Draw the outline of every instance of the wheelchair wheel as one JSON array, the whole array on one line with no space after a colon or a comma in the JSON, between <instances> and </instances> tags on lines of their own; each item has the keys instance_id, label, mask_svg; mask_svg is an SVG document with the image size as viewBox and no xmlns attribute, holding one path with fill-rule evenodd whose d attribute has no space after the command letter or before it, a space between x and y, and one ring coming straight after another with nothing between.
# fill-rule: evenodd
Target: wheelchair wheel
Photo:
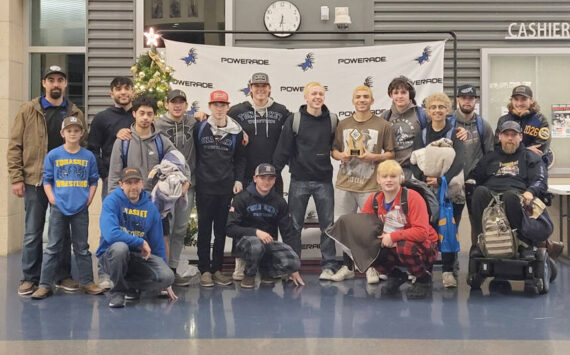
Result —
<instances>
[{"instance_id":1,"label":"wheelchair wheel","mask_svg":"<svg viewBox=\"0 0 570 355\"><path fill-rule=\"evenodd\" d=\"M472 289L479 289L481 288L481 284L485 281L485 277L477 273L469 273L467 279L467 283L471 288Z\"/></svg>"},{"instance_id":2,"label":"wheelchair wheel","mask_svg":"<svg viewBox=\"0 0 570 355\"><path fill-rule=\"evenodd\" d=\"M556 279L558 272L558 266L556 263L556 261L549 257L548 260L549 260L550 272L550 283L551 283Z\"/></svg>"},{"instance_id":3,"label":"wheelchair wheel","mask_svg":"<svg viewBox=\"0 0 570 355\"><path fill-rule=\"evenodd\" d=\"M551 266L550 259L544 250L539 250L537 259L536 272L536 282L539 294L544 294L548 293L551 279Z\"/></svg>"}]
</instances>

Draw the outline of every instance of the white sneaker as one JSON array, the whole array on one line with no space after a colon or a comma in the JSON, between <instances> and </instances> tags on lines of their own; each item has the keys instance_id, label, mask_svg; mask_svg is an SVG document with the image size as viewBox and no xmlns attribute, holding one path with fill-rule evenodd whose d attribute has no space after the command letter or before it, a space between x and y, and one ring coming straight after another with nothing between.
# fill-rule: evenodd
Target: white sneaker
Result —
<instances>
[{"instance_id":1,"label":"white sneaker","mask_svg":"<svg viewBox=\"0 0 570 355\"><path fill-rule=\"evenodd\" d=\"M334 273L331 269L324 269L320 275L319 278L319 280L332 280Z\"/></svg>"},{"instance_id":2,"label":"white sneaker","mask_svg":"<svg viewBox=\"0 0 570 355\"><path fill-rule=\"evenodd\" d=\"M379 275L377 271L374 267L369 267L366 271L366 275L367 283L370 284L374 284L379 283L380 280Z\"/></svg>"},{"instance_id":3,"label":"white sneaker","mask_svg":"<svg viewBox=\"0 0 570 355\"><path fill-rule=\"evenodd\" d=\"M114 286L112 281L108 278L103 278L98 280L98 286L107 291L108 290L112 289Z\"/></svg>"},{"instance_id":4,"label":"white sneaker","mask_svg":"<svg viewBox=\"0 0 570 355\"><path fill-rule=\"evenodd\" d=\"M453 288L457 287L457 282L453 272L443 272L442 276L443 282L444 287L449 288Z\"/></svg>"},{"instance_id":5,"label":"white sneaker","mask_svg":"<svg viewBox=\"0 0 570 355\"><path fill-rule=\"evenodd\" d=\"M240 258L235 258L235 270L232 275L233 280L239 281L243 280L245 276L244 271L245 273L245 260L244 260Z\"/></svg>"},{"instance_id":6,"label":"white sneaker","mask_svg":"<svg viewBox=\"0 0 570 355\"><path fill-rule=\"evenodd\" d=\"M342 266L335 274L330 277L331 282L332 281L341 281L349 279L353 279L355 276L355 272L351 270L346 266Z\"/></svg>"}]
</instances>

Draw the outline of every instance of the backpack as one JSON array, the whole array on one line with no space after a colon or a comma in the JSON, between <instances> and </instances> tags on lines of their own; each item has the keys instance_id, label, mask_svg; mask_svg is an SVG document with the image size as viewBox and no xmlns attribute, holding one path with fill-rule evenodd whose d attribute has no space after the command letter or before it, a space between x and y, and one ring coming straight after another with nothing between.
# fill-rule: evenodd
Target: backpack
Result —
<instances>
[{"instance_id":1,"label":"backpack","mask_svg":"<svg viewBox=\"0 0 570 355\"><path fill-rule=\"evenodd\" d=\"M427 145L427 127L422 129L422 139L424 147ZM446 133L445 138L452 140L452 135L454 128L455 127L451 127Z\"/></svg>"},{"instance_id":2,"label":"backpack","mask_svg":"<svg viewBox=\"0 0 570 355\"><path fill-rule=\"evenodd\" d=\"M484 134L483 136L484 131L483 124L483 120L480 115L475 114L476 125L483 154L488 153L485 151L484 138ZM456 126L456 120L455 118L452 114L449 118L452 129L457 127ZM425 138L424 141L425 143Z\"/></svg>"},{"instance_id":3,"label":"backpack","mask_svg":"<svg viewBox=\"0 0 570 355\"><path fill-rule=\"evenodd\" d=\"M422 106L415 106L416 115L420 124L420 127L423 131L427 126L427 119L425 111ZM389 121L392 113L391 109L389 109L386 114L385 117L386 120Z\"/></svg>"},{"instance_id":4,"label":"backpack","mask_svg":"<svg viewBox=\"0 0 570 355\"><path fill-rule=\"evenodd\" d=\"M130 142L130 140L123 140L122 143L122 156L123 168L127 168L127 161L128 153ZM163 143L159 133L157 134L154 139L157 147L157 150L159 158L159 162L163 160L164 155L163 148Z\"/></svg>"},{"instance_id":5,"label":"backpack","mask_svg":"<svg viewBox=\"0 0 570 355\"><path fill-rule=\"evenodd\" d=\"M203 135L203 131L207 123L207 121L205 120L200 122L200 125L198 133L198 141L200 141ZM235 147L236 143L236 134L230 134L232 138L232 146L231 144L232 151Z\"/></svg>"},{"instance_id":6,"label":"backpack","mask_svg":"<svg viewBox=\"0 0 570 355\"><path fill-rule=\"evenodd\" d=\"M478 246L484 256L490 258L515 258L518 254L518 240L515 231L511 228L505 213L503 203L498 196L494 195L489 204L482 213L482 232L478 237Z\"/></svg>"},{"instance_id":7,"label":"backpack","mask_svg":"<svg viewBox=\"0 0 570 355\"><path fill-rule=\"evenodd\" d=\"M400 206L405 215L408 216L408 208L407 204L408 198L408 189L412 189L420 194L426 203L428 211L429 221L430 225L437 230L439 222L439 201L433 192L425 182L413 179L407 180L402 183L402 192L400 198ZM378 213L378 204L377 197L380 192L376 192L373 197L372 206L376 216Z\"/></svg>"},{"instance_id":8,"label":"backpack","mask_svg":"<svg viewBox=\"0 0 570 355\"><path fill-rule=\"evenodd\" d=\"M299 130L300 123L301 117L301 113L296 111L293 115L292 130L295 135L297 135ZM338 124L338 117L335 113L329 112L330 117L331 129L331 134L335 134L336 128Z\"/></svg>"}]
</instances>

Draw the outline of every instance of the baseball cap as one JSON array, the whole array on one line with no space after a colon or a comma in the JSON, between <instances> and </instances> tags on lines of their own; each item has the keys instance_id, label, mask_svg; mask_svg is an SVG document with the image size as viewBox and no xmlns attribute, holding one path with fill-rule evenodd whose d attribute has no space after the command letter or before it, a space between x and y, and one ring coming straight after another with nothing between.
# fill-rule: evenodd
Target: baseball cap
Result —
<instances>
[{"instance_id":1,"label":"baseball cap","mask_svg":"<svg viewBox=\"0 0 570 355\"><path fill-rule=\"evenodd\" d=\"M517 122L510 120L503 123L500 130L500 133L502 133L508 130L513 130L520 134L522 131L520 126Z\"/></svg>"},{"instance_id":2,"label":"baseball cap","mask_svg":"<svg viewBox=\"0 0 570 355\"><path fill-rule=\"evenodd\" d=\"M262 163L257 166L255 170L255 176L270 175L276 176L276 170L274 166L270 164L266 163Z\"/></svg>"},{"instance_id":3,"label":"baseball cap","mask_svg":"<svg viewBox=\"0 0 570 355\"><path fill-rule=\"evenodd\" d=\"M49 66L45 71L42 79L46 79L49 75L54 74L59 74L63 76L63 77L67 79L65 72L63 71L61 67L56 65L51 65L53 66Z\"/></svg>"},{"instance_id":4,"label":"baseball cap","mask_svg":"<svg viewBox=\"0 0 570 355\"><path fill-rule=\"evenodd\" d=\"M533 93L530 87L525 85L519 85L513 89L511 97L518 96L522 96L526 97L533 98Z\"/></svg>"},{"instance_id":5,"label":"baseball cap","mask_svg":"<svg viewBox=\"0 0 570 355\"><path fill-rule=\"evenodd\" d=\"M73 116L68 116L63 120L61 129L62 131L69 126L73 125L77 125L78 126L82 129L84 129L82 122L77 117Z\"/></svg>"},{"instance_id":6,"label":"baseball cap","mask_svg":"<svg viewBox=\"0 0 570 355\"><path fill-rule=\"evenodd\" d=\"M476 88L471 85L462 85L458 87L457 92L457 97L467 96L474 97L480 97L477 95Z\"/></svg>"},{"instance_id":7,"label":"baseball cap","mask_svg":"<svg viewBox=\"0 0 570 355\"><path fill-rule=\"evenodd\" d=\"M267 74L265 73L260 73L254 73L251 78L250 83L251 84L269 84L269 78Z\"/></svg>"},{"instance_id":8,"label":"baseball cap","mask_svg":"<svg viewBox=\"0 0 570 355\"><path fill-rule=\"evenodd\" d=\"M168 92L167 97L167 102L170 102L176 98L183 98L186 102L187 98L186 95L182 90L176 89Z\"/></svg>"},{"instance_id":9,"label":"baseball cap","mask_svg":"<svg viewBox=\"0 0 570 355\"><path fill-rule=\"evenodd\" d=\"M229 104L229 98L228 94L224 91L220 90L217 90L210 93L210 99L209 103L213 103L218 102L225 103Z\"/></svg>"},{"instance_id":10,"label":"baseball cap","mask_svg":"<svg viewBox=\"0 0 570 355\"><path fill-rule=\"evenodd\" d=\"M120 181L124 182L130 179L134 179L143 180L142 174L140 170L137 168L130 168L128 167L123 169L121 174Z\"/></svg>"}]
</instances>

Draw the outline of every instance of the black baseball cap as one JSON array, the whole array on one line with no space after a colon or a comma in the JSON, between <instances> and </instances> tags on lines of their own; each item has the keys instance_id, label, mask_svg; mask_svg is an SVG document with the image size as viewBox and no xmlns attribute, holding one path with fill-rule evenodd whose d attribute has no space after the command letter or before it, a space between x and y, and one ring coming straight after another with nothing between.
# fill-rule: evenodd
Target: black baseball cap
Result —
<instances>
[{"instance_id":1,"label":"black baseball cap","mask_svg":"<svg viewBox=\"0 0 570 355\"><path fill-rule=\"evenodd\" d=\"M134 179L143 180L142 174L140 170L137 168L130 168L128 167L123 169L121 174L120 181L124 182L130 179Z\"/></svg>"},{"instance_id":2,"label":"black baseball cap","mask_svg":"<svg viewBox=\"0 0 570 355\"><path fill-rule=\"evenodd\" d=\"M46 79L49 75L54 74L58 74L62 75L65 79L67 79L66 74L62 69L60 66L55 65L51 65L46 69L42 78L42 79Z\"/></svg>"},{"instance_id":3,"label":"black baseball cap","mask_svg":"<svg viewBox=\"0 0 570 355\"><path fill-rule=\"evenodd\" d=\"M474 97L479 97L477 94L476 88L474 86L470 85L462 85L458 87L456 96L459 97L467 96Z\"/></svg>"},{"instance_id":4,"label":"black baseball cap","mask_svg":"<svg viewBox=\"0 0 570 355\"><path fill-rule=\"evenodd\" d=\"M168 92L167 98L167 102L170 102L176 98L183 98L186 102L187 100L187 98L185 93L184 92L184 91L177 89L176 89Z\"/></svg>"},{"instance_id":5,"label":"black baseball cap","mask_svg":"<svg viewBox=\"0 0 570 355\"><path fill-rule=\"evenodd\" d=\"M502 133L508 130L512 130L515 131L520 134L521 132L522 134L522 130L520 126L517 122L510 120L503 123L500 129L500 133Z\"/></svg>"},{"instance_id":6,"label":"black baseball cap","mask_svg":"<svg viewBox=\"0 0 570 355\"><path fill-rule=\"evenodd\" d=\"M520 96L528 97L529 98L533 98L533 94L532 90L529 86L523 85L519 85L513 89L511 97Z\"/></svg>"},{"instance_id":7,"label":"black baseball cap","mask_svg":"<svg viewBox=\"0 0 570 355\"><path fill-rule=\"evenodd\" d=\"M270 164L266 163L262 163L257 166L255 170L255 176L269 175L276 176L276 170L274 166Z\"/></svg>"}]
</instances>

